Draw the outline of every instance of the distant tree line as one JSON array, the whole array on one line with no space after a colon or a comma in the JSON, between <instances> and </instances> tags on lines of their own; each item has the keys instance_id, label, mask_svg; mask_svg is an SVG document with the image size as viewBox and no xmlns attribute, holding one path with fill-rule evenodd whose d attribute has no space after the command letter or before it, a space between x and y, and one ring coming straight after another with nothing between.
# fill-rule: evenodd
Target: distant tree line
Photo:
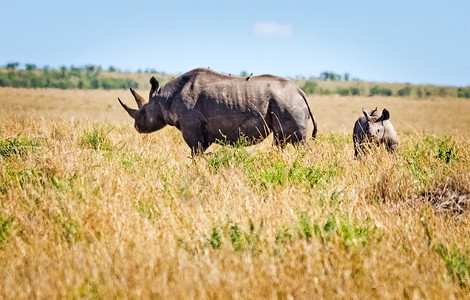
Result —
<instances>
[{"instance_id":1,"label":"distant tree line","mask_svg":"<svg viewBox=\"0 0 470 300\"><path fill-rule=\"evenodd\" d=\"M20 64L16 62L11 62L0 68L0 87L44 88L77 89L117 89L138 88L138 83L134 80L130 78L118 78L100 75L103 69L99 66L89 65L79 67L73 66L68 68L64 66L56 70L46 66L40 69L35 64L25 64L24 69L19 69ZM117 69L113 67L109 67L109 72L115 72Z\"/></svg>"},{"instance_id":2,"label":"distant tree line","mask_svg":"<svg viewBox=\"0 0 470 300\"><path fill-rule=\"evenodd\" d=\"M391 96L407 97L410 96L413 89L412 86L408 85L398 90L394 93L390 88L379 85L375 85L368 90L368 91L363 87L359 85L351 87L339 87L332 91L326 88L319 87L317 82L312 80L307 80L303 86L302 89L307 95L316 94L322 95L337 94L341 96ZM434 95L427 88L423 93L422 88L418 87L416 91L417 98L428 97ZM444 97L447 96L447 89L442 87L437 90L436 96ZM459 88L459 97L465 97L465 90L469 94L467 98L470 98L470 88L465 89Z\"/></svg>"},{"instance_id":3,"label":"distant tree line","mask_svg":"<svg viewBox=\"0 0 470 300\"><path fill-rule=\"evenodd\" d=\"M329 80L333 81L340 80L349 81L350 79L350 75L349 73L345 73L343 76L339 74L329 71L324 71L320 73L320 75L319 79L324 81Z\"/></svg>"},{"instance_id":4,"label":"distant tree line","mask_svg":"<svg viewBox=\"0 0 470 300\"><path fill-rule=\"evenodd\" d=\"M350 86L351 84L347 83L348 87L337 87L333 90L328 89L321 81L349 81L350 79L349 73L342 75L332 72L326 71L321 73L319 77L312 77L306 80L301 87L304 92L308 95L316 94L319 95L324 95L337 94L341 96L396 96L403 97L416 96L419 98L434 96L445 97L449 96L463 98L470 98L470 87L446 87L424 86L413 86L409 84L397 90L393 90L390 88L377 84L368 89L357 79L351 79L356 82L355 86Z\"/></svg>"},{"instance_id":5,"label":"distant tree line","mask_svg":"<svg viewBox=\"0 0 470 300\"><path fill-rule=\"evenodd\" d=\"M0 67L0 87L45 88L76 89L125 89L132 88L136 89L140 86L133 78L118 78L106 74L120 72L116 67L110 66L104 74L102 67L94 65L62 67L56 69L46 66L39 68L34 64L28 63L21 67L20 63L16 62L10 62ZM407 97L413 94L419 98L434 96L444 97L451 96L462 98L470 98L470 87L461 87L457 88L449 87L439 87L413 86L408 84L404 87L398 90L393 91L392 89L377 84L367 90L359 80L355 78L350 79L350 74L346 73L342 75L329 71L320 72L320 77L311 77L304 82L302 88L306 94L310 95L315 94L322 95L337 94L341 96L394 96ZM337 87L333 90L323 86L322 81L342 81L355 81L355 86ZM136 73L164 73L158 72L154 69L139 70ZM245 77L248 76L248 72L242 71L239 76Z\"/></svg>"},{"instance_id":6,"label":"distant tree line","mask_svg":"<svg viewBox=\"0 0 470 300\"><path fill-rule=\"evenodd\" d=\"M462 98L470 98L470 87L463 88L459 87L457 93L457 97Z\"/></svg>"}]
</instances>

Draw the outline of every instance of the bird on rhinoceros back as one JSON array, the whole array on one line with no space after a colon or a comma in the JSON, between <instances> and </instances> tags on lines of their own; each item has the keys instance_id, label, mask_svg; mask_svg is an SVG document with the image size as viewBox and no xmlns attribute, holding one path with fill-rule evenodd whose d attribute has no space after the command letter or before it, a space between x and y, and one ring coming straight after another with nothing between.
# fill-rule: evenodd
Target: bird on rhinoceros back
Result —
<instances>
[{"instance_id":1,"label":"bird on rhinoceros back","mask_svg":"<svg viewBox=\"0 0 470 300\"><path fill-rule=\"evenodd\" d=\"M390 152L394 152L398 146L399 143L397 134L390 120L390 114L388 110L384 108L381 115L376 108L369 113L364 107L362 110L363 116L359 117L355 123L353 133L353 139L355 154L355 158L365 154L366 150L371 148L372 146L385 145L387 150Z\"/></svg>"},{"instance_id":2,"label":"bird on rhinoceros back","mask_svg":"<svg viewBox=\"0 0 470 300\"><path fill-rule=\"evenodd\" d=\"M304 92L291 80L271 75L252 76L249 80L250 84L246 84L245 78L241 77L223 75L207 68L197 68L181 75L173 80L160 87L158 82L153 76L150 80L151 86L148 102L131 89L133 95L138 105L138 109L131 109L118 98L122 106L135 121L134 127L140 133L148 133L156 131L168 125L177 127L182 133L183 138L191 150L192 155L203 153L214 142L234 144L242 137L252 144L259 142L273 132L274 144L283 147L288 143L296 144L306 143L308 119L312 118L313 126L312 139L316 136L317 126L310 109Z\"/></svg>"}]
</instances>

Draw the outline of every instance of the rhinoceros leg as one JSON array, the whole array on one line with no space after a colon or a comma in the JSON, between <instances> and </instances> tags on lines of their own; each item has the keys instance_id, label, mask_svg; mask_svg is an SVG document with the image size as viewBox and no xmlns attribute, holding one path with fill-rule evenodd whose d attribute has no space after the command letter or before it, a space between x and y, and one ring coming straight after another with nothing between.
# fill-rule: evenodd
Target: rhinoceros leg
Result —
<instances>
[{"instance_id":1,"label":"rhinoceros leg","mask_svg":"<svg viewBox=\"0 0 470 300\"><path fill-rule=\"evenodd\" d=\"M196 155L201 154L209 147L211 143L207 141L207 139L204 134L205 122L204 118L200 115L196 113L189 113L184 116L184 120L180 124L180 129L182 133L184 139L187 144L191 149L192 156Z\"/></svg>"},{"instance_id":2,"label":"rhinoceros leg","mask_svg":"<svg viewBox=\"0 0 470 300\"><path fill-rule=\"evenodd\" d=\"M282 111L273 107L270 112L271 114L271 121L274 138L274 144L283 148L289 143L296 145L306 143L307 125L308 120L306 116L293 116L290 112L286 110Z\"/></svg>"},{"instance_id":3,"label":"rhinoceros leg","mask_svg":"<svg viewBox=\"0 0 470 300\"><path fill-rule=\"evenodd\" d=\"M358 142L354 142L354 154L355 158L358 158L364 154L364 145L359 144Z\"/></svg>"},{"instance_id":4,"label":"rhinoceros leg","mask_svg":"<svg viewBox=\"0 0 470 300\"><path fill-rule=\"evenodd\" d=\"M355 158L358 158L361 154L362 150L360 149L360 145L358 136L354 133L353 134L353 138L354 154Z\"/></svg>"}]
</instances>

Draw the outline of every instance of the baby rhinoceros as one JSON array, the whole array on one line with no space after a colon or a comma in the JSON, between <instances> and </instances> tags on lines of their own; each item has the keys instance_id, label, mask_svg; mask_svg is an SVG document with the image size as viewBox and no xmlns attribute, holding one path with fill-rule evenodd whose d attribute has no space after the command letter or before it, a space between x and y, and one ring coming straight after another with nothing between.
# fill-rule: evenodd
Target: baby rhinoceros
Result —
<instances>
[{"instance_id":1,"label":"baby rhinoceros","mask_svg":"<svg viewBox=\"0 0 470 300\"><path fill-rule=\"evenodd\" d=\"M369 114L367 110L363 107L362 111L364 115L358 118L354 125L353 138L355 154L356 158L362 155L373 146L385 145L388 151L391 152L395 151L398 146L398 138L395 130L389 119L390 117L390 112L384 108L381 114L377 111L377 107Z\"/></svg>"}]
</instances>

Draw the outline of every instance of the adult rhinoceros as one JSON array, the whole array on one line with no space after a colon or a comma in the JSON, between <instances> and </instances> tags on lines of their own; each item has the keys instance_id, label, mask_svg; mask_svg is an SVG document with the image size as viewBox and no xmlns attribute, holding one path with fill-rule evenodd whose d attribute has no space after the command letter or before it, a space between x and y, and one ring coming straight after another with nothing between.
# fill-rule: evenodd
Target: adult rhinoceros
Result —
<instances>
[{"instance_id":1,"label":"adult rhinoceros","mask_svg":"<svg viewBox=\"0 0 470 300\"><path fill-rule=\"evenodd\" d=\"M156 131L167 125L176 126L182 133L184 140L191 149L192 155L204 152L213 142L233 144L243 136L251 143L257 143L273 132L275 144L283 147L288 143L297 144L306 141L308 120L310 115L314 126L312 137L316 136L317 128L304 93L295 83L287 79L270 75L253 76L247 80L246 78L222 75L209 69L197 68L180 76L160 87L155 77L150 78L151 87L148 104L144 99L131 89L138 106L138 110L132 109L127 106L118 98L119 102L135 121L135 128L140 133L148 133Z\"/></svg>"}]
</instances>

